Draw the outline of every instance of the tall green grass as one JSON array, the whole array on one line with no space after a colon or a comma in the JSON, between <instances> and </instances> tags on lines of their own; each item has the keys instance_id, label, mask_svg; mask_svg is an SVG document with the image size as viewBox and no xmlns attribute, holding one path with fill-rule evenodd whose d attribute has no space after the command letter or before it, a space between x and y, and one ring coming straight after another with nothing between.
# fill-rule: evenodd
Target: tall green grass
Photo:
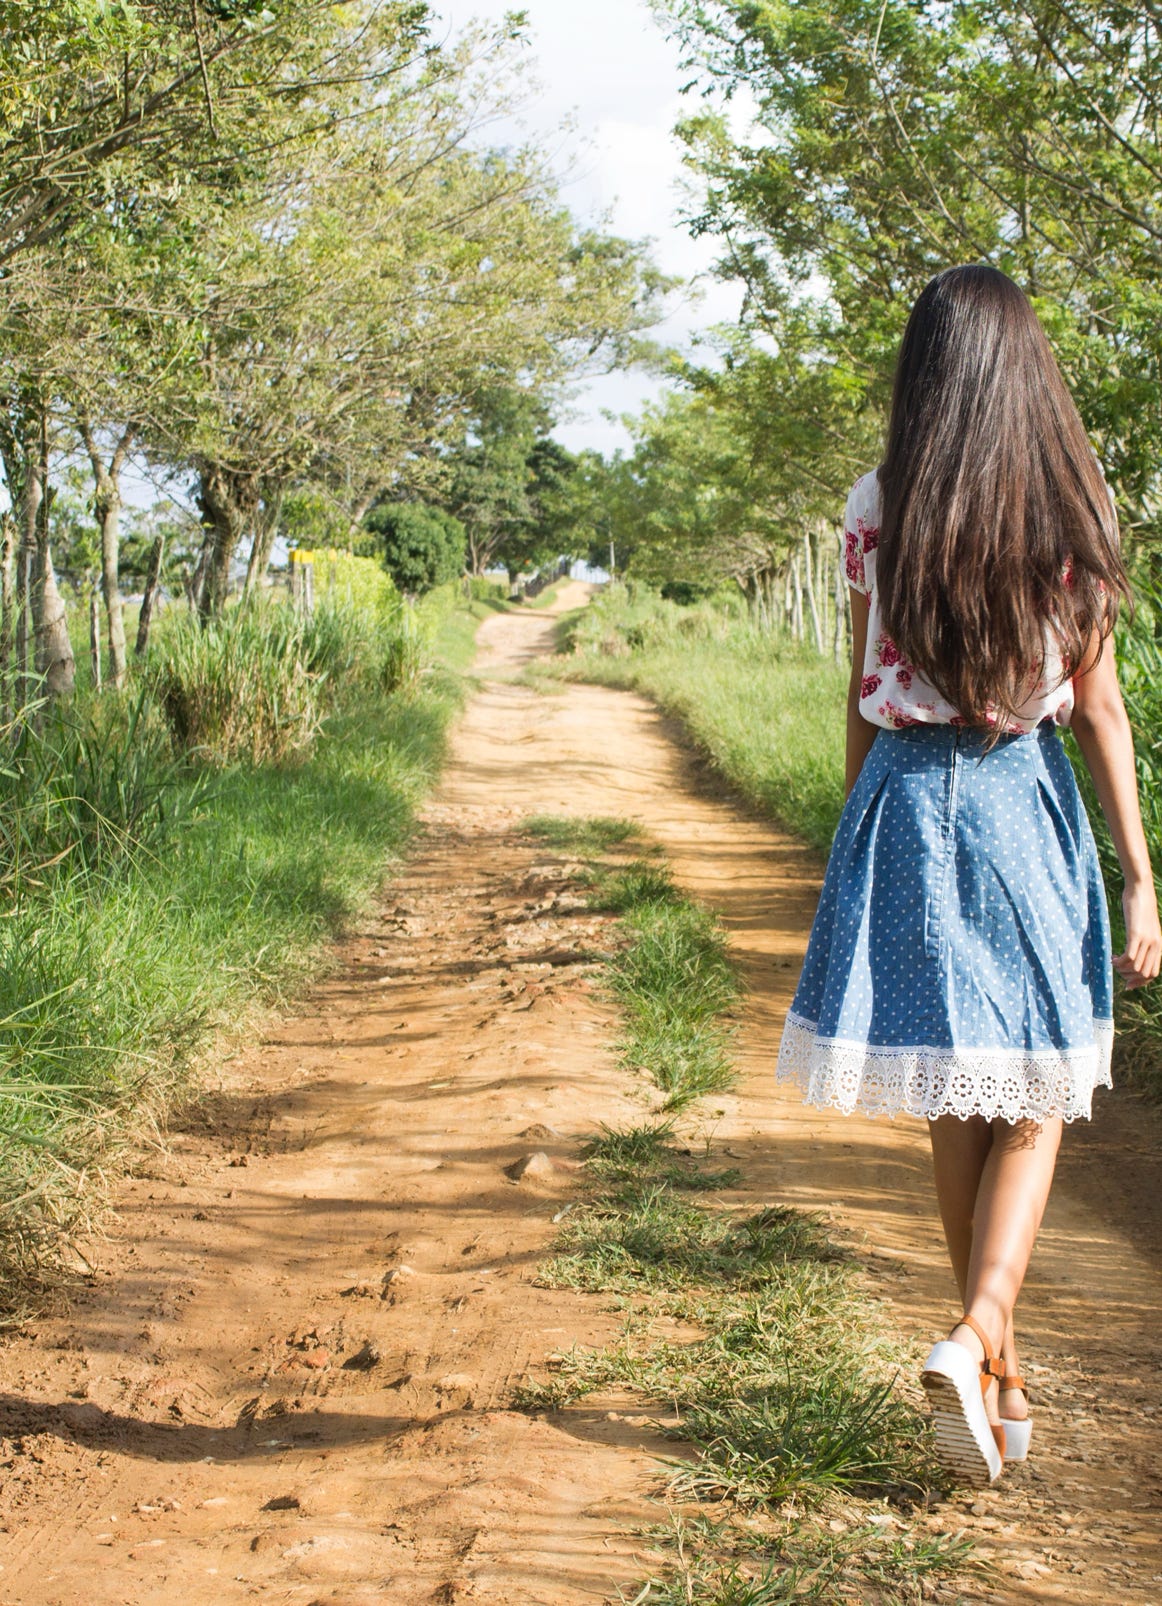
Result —
<instances>
[{"instance_id":1,"label":"tall green grass","mask_svg":"<svg viewBox=\"0 0 1162 1606\"><path fill-rule=\"evenodd\" d=\"M247 600L207 624L186 612L165 619L149 663L150 688L180 750L213 763L282 761L311 747L330 697L353 680L378 693L416 684L423 663L423 630L411 609L389 593L389 605L356 602L339 592L324 596L309 616L282 601L260 597Z\"/></svg>"},{"instance_id":2,"label":"tall green grass","mask_svg":"<svg viewBox=\"0 0 1162 1606\"><path fill-rule=\"evenodd\" d=\"M448 722L459 704L463 679L439 660L442 650L464 657L479 620L438 598L414 631L425 666L392 691L373 643L352 641L326 614L315 633L270 611L226 622L215 645L191 641L192 625L169 620L157 661L181 668L187 688L222 678L241 696L257 685L257 704L239 710L233 730L270 724L261 675L278 678L273 644L279 641L316 686L313 741L305 746L249 737L217 743L213 768L198 761L209 722L198 737L176 726L155 688L169 684L152 665L136 688L24 720L0 739L0 1322L20 1316L53 1266L63 1235L85 1224L102 1207L101 1179L141 1121L162 1119L213 1045L244 1028L256 1011L290 997L325 964L327 940L367 901L406 845L417 805L439 772ZM254 681L238 643L254 645L272 660Z\"/></svg>"}]
</instances>

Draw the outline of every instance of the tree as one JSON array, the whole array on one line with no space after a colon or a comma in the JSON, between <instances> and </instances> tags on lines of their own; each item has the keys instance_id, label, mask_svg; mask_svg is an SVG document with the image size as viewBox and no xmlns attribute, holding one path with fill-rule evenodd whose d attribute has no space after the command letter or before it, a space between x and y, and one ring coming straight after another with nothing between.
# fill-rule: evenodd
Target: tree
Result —
<instances>
[{"instance_id":1,"label":"tree","mask_svg":"<svg viewBox=\"0 0 1162 1606\"><path fill-rule=\"evenodd\" d=\"M427 8L400 0L369 0L363 8L213 0L65 0L61 5L0 4L0 150L0 270L3 274L1 408L5 471L21 548L12 561L19 583L5 589L3 634L29 673L27 639L30 608L38 668L50 692L69 689L72 663L45 517L49 502L47 441L62 407L74 413L94 469L114 679L124 678L125 653L118 581L119 473L131 440L140 427L139 406L154 421L161 395L180 396L187 326L176 317L172 288L191 263L200 232L251 195L261 174L293 147L308 147L330 127L339 101L359 83L364 114L382 81L423 50Z\"/></svg>"},{"instance_id":2,"label":"tree","mask_svg":"<svg viewBox=\"0 0 1162 1606\"><path fill-rule=\"evenodd\" d=\"M178 321L198 332L179 405L153 437L166 455L184 454L196 472L207 535L199 604L206 615L221 608L233 556L246 535L253 532L251 574L263 568L285 491L308 479L345 504L353 527L379 493L420 494L434 481L443 447L462 435L474 396L487 387L521 384L530 395L553 389L576 364L622 348L652 310L659 284L634 245L577 230L539 156L529 152L482 153L471 144L478 98L465 92L475 70L475 44L470 40L448 59L430 51L421 69L403 71L375 99L375 116L338 122L335 133L272 174L259 201L201 236L202 268L182 278L191 302Z\"/></svg>"},{"instance_id":3,"label":"tree","mask_svg":"<svg viewBox=\"0 0 1162 1606\"><path fill-rule=\"evenodd\" d=\"M546 404L537 394L515 388L493 385L480 394L471 424L471 440L452 455L445 502L466 530L470 570L477 576L493 565L503 546L526 530L533 514L530 493L533 475L530 462L537 440L546 432L551 420Z\"/></svg>"},{"instance_id":4,"label":"tree","mask_svg":"<svg viewBox=\"0 0 1162 1606\"><path fill-rule=\"evenodd\" d=\"M953 262L988 259L1018 278L1038 305L1131 522L1152 529L1157 518L1162 407L1155 378L1162 352L1161 223L1157 208L1162 73L1158 18L1152 10L1106 3L971 0L952 8L924 0L805 0L792 6L757 5L737 0L675 0L666 9L701 87L729 98L745 86L758 106L759 137L736 140L712 105L682 127L706 194L693 226L723 240L721 271L744 279L749 328L779 343L788 305L812 303L826 332L818 352L847 371L875 411L882 410L900 330L915 295L930 275Z\"/></svg>"},{"instance_id":5,"label":"tree","mask_svg":"<svg viewBox=\"0 0 1162 1606\"><path fill-rule=\"evenodd\" d=\"M458 519L441 509L416 502L393 503L384 501L370 511L365 520L365 527L375 538L375 546L398 589L404 594L422 595L435 587L458 578L464 570L467 545L464 527Z\"/></svg>"},{"instance_id":6,"label":"tree","mask_svg":"<svg viewBox=\"0 0 1162 1606\"><path fill-rule=\"evenodd\" d=\"M233 187L287 140L312 140L329 127L334 101L325 91L360 80L375 89L398 70L401 57L423 53L429 8L412 0L372 0L358 8L324 0L0 0L0 254L0 263L64 238L91 214L140 200L184 210L186 191ZM364 33L395 40L395 51L370 63L358 55Z\"/></svg>"}]
</instances>

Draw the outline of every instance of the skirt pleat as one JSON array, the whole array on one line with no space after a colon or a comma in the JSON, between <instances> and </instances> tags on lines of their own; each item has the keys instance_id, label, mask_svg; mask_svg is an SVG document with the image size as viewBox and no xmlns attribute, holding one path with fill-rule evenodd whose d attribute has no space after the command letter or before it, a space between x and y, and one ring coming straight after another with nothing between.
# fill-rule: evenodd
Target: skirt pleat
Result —
<instances>
[{"instance_id":1,"label":"skirt pleat","mask_svg":"<svg viewBox=\"0 0 1162 1606\"><path fill-rule=\"evenodd\" d=\"M942 724L879 732L839 822L798 988L784 1028L777 1076L798 1083L808 1103L849 1113L980 1116L1011 1121L1089 1117L1094 1086L1111 1084L1112 965L1106 900L1093 835L1057 729L1048 722L1029 735L1005 736L986 753L981 733Z\"/></svg>"}]
</instances>

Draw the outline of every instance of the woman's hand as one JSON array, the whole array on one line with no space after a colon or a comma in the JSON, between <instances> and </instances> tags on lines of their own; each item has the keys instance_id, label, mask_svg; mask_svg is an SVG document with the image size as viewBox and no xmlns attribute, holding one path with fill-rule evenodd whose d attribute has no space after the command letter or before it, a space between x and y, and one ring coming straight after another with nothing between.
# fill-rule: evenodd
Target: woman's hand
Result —
<instances>
[{"instance_id":1,"label":"woman's hand","mask_svg":"<svg viewBox=\"0 0 1162 1606\"><path fill-rule=\"evenodd\" d=\"M1154 883L1150 880L1127 884L1121 897L1126 931L1126 941L1123 953L1114 957L1113 965L1129 989L1139 988L1158 977L1162 960L1162 937Z\"/></svg>"}]
</instances>

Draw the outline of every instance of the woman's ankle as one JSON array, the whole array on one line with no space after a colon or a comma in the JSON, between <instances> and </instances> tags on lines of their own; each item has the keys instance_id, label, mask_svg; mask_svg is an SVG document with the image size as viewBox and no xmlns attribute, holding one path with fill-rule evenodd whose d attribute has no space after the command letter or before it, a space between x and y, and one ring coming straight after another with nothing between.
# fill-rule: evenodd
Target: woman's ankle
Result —
<instances>
[{"instance_id":1,"label":"woman's ankle","mask_svg":"<svg viewBox=\"0 0 1162 1606\"><path fill-rule=\"evenodd\" d=\"M998 1411L1003 1420L1022 1421L1028 1418L1028 1402L1023 1390L1016 1388L1001 1390L998 1395Z\"/></svg>"}]
</instances>

